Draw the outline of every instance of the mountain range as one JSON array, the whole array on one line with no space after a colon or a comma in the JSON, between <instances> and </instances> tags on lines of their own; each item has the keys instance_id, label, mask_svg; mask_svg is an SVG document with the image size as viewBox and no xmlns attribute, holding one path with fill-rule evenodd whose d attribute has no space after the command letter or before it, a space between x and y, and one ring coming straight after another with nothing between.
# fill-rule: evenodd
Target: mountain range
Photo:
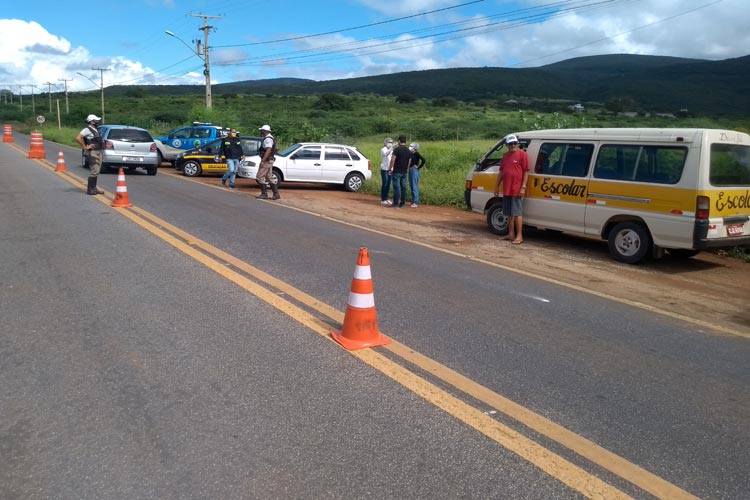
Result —
<instances>
[{"instance_id":1,"label":"mountain range","mask_svg":"<svg viewBox=\"0 0 750 500\"><path fill-rule=\"evenodd\" d=\"M684 109L693 114L716 116L750 115L750 55L717 61L658 56L616 54L575 58L535 68L506 68L494 67L438 69L397 73L346 79L322 81L294 78L267 79L242 81L213 85L213 96L224 94L257 94L302 95L330 93L347 94L374 94L388 96L410 96L430 99L449 97L462 101L526 99L539 100L548 99L595 103L605 103L612 99L625 99L642 109L654 112L673 112ZM143 88L150 94L168 94L203 93L203 86L149 86Z\"/></svg>"}]
</instances>

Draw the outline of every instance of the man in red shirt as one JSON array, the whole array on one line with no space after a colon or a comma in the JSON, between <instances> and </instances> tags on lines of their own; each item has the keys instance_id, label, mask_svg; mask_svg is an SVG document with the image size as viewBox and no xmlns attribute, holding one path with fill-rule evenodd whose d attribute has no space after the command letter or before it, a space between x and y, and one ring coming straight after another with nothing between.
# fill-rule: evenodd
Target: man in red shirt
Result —
<instances>
[{"instance_id":1,"label":"man in red shirt","mask_svg":"<svg viewBox=\"0 0 750 500\"><path fill-rule=\"evenodd\" d=\"M504 239L510 240L513 244L518 245L523 242L522 230L523 218L522 220L523 199L525 195L529 172L528 158L527 153L519 148L517 136L511 134L506 137L505 141L508 151L503 155L494 191L495 196L499 196L499 187L502 180L503 187L503 212L508 218L509 233Z\"/></svg>"}]
</instances>

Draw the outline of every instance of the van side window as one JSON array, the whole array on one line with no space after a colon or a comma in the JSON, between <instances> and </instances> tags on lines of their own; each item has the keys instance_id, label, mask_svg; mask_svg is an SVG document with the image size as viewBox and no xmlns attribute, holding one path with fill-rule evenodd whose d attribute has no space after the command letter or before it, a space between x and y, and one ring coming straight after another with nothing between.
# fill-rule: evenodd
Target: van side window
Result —
<instances>
[{"instance_id":1,"label":"van side window","mask_svg":"<svg viewBox=\"0 0 750 500\"><path fill-rule=\"evenodd\" d=\"M750 186L750 149L746 146L726 144L712 144L709 177L709 182L714 186Z\"/></svg>"},{"instance_id":2,"label":"van side window","mask_svg":"<svg viewBox=\"0 0 750 500\"><path fill-rule=\"evenodd\" d=\"M555 175L573 177L585 177L588 173L589 166L593 151L593 144L582 144L544 143L540 148L534 169L535 173L539 173L545 175Z\"/></svg>"},{"instance_id":3,"label":"van side window","mask_svg":"<svg viewBox=\"0 0 750 500\"><path fill-rule=\"evenodd\" d=\"M687 147L675 146L610 145L603 145L599 151L594 170L594 177L600 179L622 180L651 183L676 184L681 178L688 152Z\"/></svg>"}]
</instances>

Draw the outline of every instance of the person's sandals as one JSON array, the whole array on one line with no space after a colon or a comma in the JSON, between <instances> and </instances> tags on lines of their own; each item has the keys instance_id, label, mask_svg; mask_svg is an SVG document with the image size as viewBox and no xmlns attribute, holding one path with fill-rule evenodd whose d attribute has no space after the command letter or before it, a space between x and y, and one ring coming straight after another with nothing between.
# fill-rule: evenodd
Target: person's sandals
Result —
<instances>
[{"instance_id":1,"label":"person's sandals","mask_svg":"<svg viewBox=\"0 0 750 500\"><path fill-rule=\"evenodd\" d=\"M511 242L514 245L519 245L523 243L523 240L518 240L516 239Z\"/></svg>"}]
</instances>

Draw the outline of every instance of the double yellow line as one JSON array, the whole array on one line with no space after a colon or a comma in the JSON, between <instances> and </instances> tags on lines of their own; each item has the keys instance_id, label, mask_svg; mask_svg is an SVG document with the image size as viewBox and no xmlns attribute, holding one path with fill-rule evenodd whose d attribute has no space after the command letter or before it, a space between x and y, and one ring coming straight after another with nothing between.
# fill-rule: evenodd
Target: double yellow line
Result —
<instances>
[{"instance_id":1,"label":"double yellow line","mask_svg":"<svg viewBox=\"0 0 750 500\"><path fill-rule=\"evenodd\" d=\"M448 385L452 391L469 396L562 446L657 498L664 499L697 499L689 493L581 436L531 411L396 341L380 349L389 352L390 357L371 349L352 351L352 355L459 420L516 454L587 498L623 499L632 497L579 466L525 436L432 382L408 369L406 365L411 365ZM282 312L314 332L330 340L330 330L343 322L344 314L340 311L176 227L146 211L134 206L129 209L117 209L119 213L151 233ZM85 189L84 181L71 173L58 174L72 184ZM114 195L107 193L96 197L102 203L111 204ZM53 172L55 168L45 160L36 161ZM391 358L401 359L402 365Z\"/></svg>"}]
</instances>

